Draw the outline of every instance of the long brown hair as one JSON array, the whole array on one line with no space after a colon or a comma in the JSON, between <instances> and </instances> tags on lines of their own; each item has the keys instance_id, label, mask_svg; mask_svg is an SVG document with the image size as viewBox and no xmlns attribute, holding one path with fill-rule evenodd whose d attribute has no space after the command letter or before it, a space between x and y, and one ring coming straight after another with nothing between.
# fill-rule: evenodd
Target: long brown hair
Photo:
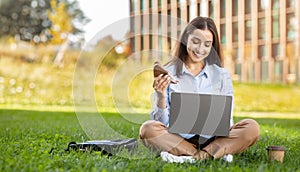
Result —
<instances>
[{"instance_id":1,"label":"long brown hair","mask_svg":"<svg viewBox=\"0 0 300 172\"><path fill-rule=\"evenodd\" d=\"M187 48L187 44L188 36L196 29L206 30L206 29L210 30L213 36L213 41L211 50L209 54L206 58L206 62L210 65L215 64L221 67L223 67L223 57L221 51L219 38L216 26L214 22L211 18L205 17L197 17L191 21L185 28L180 38L180 39L179 43L178 41L173 52L173 59L169 62L166 64L171 64L171 63L176 65L176 75L179 76L179 75L182 70L182 63L185 62L188 56Z\"/></svg>"}]
</instances>

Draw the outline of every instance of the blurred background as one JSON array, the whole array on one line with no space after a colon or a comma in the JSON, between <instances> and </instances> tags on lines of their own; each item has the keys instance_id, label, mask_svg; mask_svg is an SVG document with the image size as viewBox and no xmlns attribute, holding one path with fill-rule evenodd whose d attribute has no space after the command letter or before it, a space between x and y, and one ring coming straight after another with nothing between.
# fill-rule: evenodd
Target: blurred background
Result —
<instances>
[{"instance_id":1,"label":"blurred background","mask_svg":"<svg viewBox=\"0 0 300 172\"><path fill-rule=\"evenodd\" d=\"M9 107L20 105L73 105L72 98L72 82L76 63L84 47L99 32L114 22L129 16L129 3L121 0L107 2L103 1L51 0L20 0L14 1L4 0L0 0L0 89L0 105ZM89 50L85 56L88 56L88 60L99 58L101 52L108 54L103 63L104 70L109 71L116 67L118 59L123 59L128 55L126 51L126 42L122 44L119 40L124 38L124 34L128 32L129 28L125 28L117 32L101 34L102 37L94 39L93 47L89 46ZM125 47L115 46L119 48L110 47L107 45L117 45L120 44ZM117 15L112 9L118 11Z\"/></svg>"},{"instance_id":2,"label":"blurred background","mask_svg":"<svg viewBox=\"0 0 300 172\"><path fill-rule=\"evenodd\" d=\"M297 0L152 0L148 1L138 0L130 0L130 15L135 16L131 21L131 34L138 35L131 39L131 46L134 51L141 51L151 49L160 49L167 51L174 47L177 38L187 23L197 16L204 16L213 18L220 34L220 39L225 59L225 66L231 73L234 80L245 82L268 83L290 83L294 84L300 82L299 76L300 68L300 39L299 35L300 31L300 16L298 11L300 10L300 2Z\"/></svg>"}]
</instances>

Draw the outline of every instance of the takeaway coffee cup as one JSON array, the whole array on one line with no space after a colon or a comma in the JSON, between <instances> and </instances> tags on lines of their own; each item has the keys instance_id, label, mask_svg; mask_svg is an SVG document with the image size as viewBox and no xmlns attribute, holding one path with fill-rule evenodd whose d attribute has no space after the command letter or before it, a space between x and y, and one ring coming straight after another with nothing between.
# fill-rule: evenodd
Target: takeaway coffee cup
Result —
<instances>
[{"instance_id":1,"label":"takeaway coffee cup","mask_svg":"<svg viewBox=\"0 0 300 172\"><path fill-rule=\"evenodd\" d=\"M281 162L279 163L283 163L284 155L286 149L284 147L280 146L269 146L266 148L268 152L268 159L270 162L275 160Z\"/></svg>"}]
</instances>

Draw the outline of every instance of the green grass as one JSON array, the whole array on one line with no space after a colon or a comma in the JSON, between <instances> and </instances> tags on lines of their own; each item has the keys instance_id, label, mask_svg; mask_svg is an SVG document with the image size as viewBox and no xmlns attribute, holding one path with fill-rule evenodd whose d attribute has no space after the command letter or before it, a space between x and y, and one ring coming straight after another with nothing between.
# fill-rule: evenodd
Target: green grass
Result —
<instances>
[{"instance_id":1,"label":"green grass","mask_svg":"<svg viewBox=\"0 0 300 172\"><path fill-rule=\"evenodd\" d=\"M147 149L139 144L139 152L130 156L124 152L118 156L114 156L110 158L97 152L87 153L73 151L69 152L64 151L68 142L73 141L79 142L94 139L107 139L110 132L104 131L97 133L97 138L89 138L82 129L74 112L70 111L56 111L53 109L50 111L6 110L2 109L0 112L0 138L1 142L0 171L300 171L299 165L300 163L299 155L300 149L299 135L300 127L300 119L257 118L261 129L261 137L258 142L243 153L235 156L233 163L227 163L221 160L210 160L193 164L180 164L163 162L160 157L156 157ZM119 113L102 113L100 114L86 114L91 115L102 116L110 127L111 131L115 131L125 137L138 137L139 123L133 123L126 121ZM286 153L283 165L276 162L268 163L265 148L269 145L282 145L289 149ZM145 114L131 114L131 118L136 118L142 121L149 119L149 115ZM104 127L104 123L99 123L97 128L101 131ZM236 122L244 117L237 117ZM51 155L49 152L53 147L54 149Z\"/></svg>"},{"instance_id":2,"label":"green grass","mask_svg":"<svg viewBox=\"0 0 300 172\"><path fill-rule=\"evenodd\" d=\"M283 112L300 113L300 86L289 85L269 84L252 84L234 83L234 87L235 103L236 104L235 109L237 111L245 111L274 112Z\"/></svg>"},{"instance_id":3,"label":"green grass","mask_svg":"<svg viewBox=\"0 0 300 172\"><path fill-rule=\"evenodd\" d=\"M72 87L75 67L79 52L68 52L64 60L64 67L53 66L52 62L55 52L47 51L42 46L26 50L20 50L12 51L7 47L0 50L0 144L0 171L300 171L299 166L300 162L298 155L300 151L299 133L300 129L300 85L262 84L234 83L235 101L235 121L241 120L244 116L253 116L259 122L261 129L261 139L256 144L240 155L235 155L233 163L226 163L221 160L198 162L194 164L173 164L162 162L161 158L157 157L142 145L138 145L140 149L131 156L125 152L110 158L102 155L98 152L91 153L75 152L64 152L68 142L73 141L79 142L96 139L111 139L131 137L137 138L140 124L149 118L148 113L151 107L152 90L152 72L150 66L135 66L127 65L121 66L126 59L118 60L116 64L120 66L113 70L104 66L100 66L94 82L94 94L98 110L102 113L82 113L76 116L73 105ZM268 162L265 148L269 145L282 145L290 149L286 153L284 164ZM116 105L122 105L127 102L135 110L136 114L117 113ZM90 91L83 89L80 95L85 99L92 98L85 91ZM84 70L88 71L89 67L88 63L83 63ZM96 54L86 57L97 61ZM112 82L121 75L120 83ZM145 70L135 71L140 67L144 67ZM52 154L48 152L54 147Z\"/></svg>"}]
</instances>

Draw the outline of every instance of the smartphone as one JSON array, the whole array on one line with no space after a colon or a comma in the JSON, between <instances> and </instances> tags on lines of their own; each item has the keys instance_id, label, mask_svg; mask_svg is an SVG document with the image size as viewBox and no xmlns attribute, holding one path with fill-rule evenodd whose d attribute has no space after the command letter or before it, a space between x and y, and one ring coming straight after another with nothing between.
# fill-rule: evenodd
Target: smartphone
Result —
<instances>
[{"instance_id":1,"label":"smartphone","mask_svg":"<svg viewBox=\"0 0 300 172\"><path fill-rule=\"evenodd\" d=\"M155 62L154 64L153 71L154 77L157 77L162 74L164 75L162 76L169 75L170 79L171 79L171 83L175 84L179 83L178 82L173 76L168 73L168 71L163 68L159 63L160 62Z\"/></svg>"}]
</instances>

